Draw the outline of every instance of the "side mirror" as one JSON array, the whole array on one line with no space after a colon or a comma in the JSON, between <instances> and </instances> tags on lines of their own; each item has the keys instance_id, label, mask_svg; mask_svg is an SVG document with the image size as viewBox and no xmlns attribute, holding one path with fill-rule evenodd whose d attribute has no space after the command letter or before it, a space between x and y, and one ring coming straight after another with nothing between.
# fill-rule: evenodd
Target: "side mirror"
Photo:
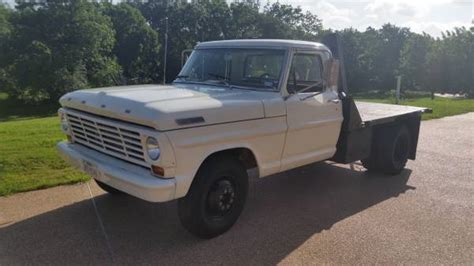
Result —
<instances>
[{"instance_id":1,"label":"side mirror","mask_svg":"<svg viewBox=\"0 0 474 266\"><path fill-rule=\"evenodd\" d=\"M189 58L193 50L194 49L186 49L181 52L181 68L183 67L186 62Z\"/></svg>"},{"instance_id":2,"label":"side mirror","mask_svg":"<svg viewBox=\"0 0 474 266\"><path fill-rule=\"evenodd\" d=\"M339 60L335 59L331 59L328 63L327 72L326 71L327 78L326 76L327 84L327 88L333 90L337 91L338 86L339 74L340 64Z\"/></svg>"}]
</instances>

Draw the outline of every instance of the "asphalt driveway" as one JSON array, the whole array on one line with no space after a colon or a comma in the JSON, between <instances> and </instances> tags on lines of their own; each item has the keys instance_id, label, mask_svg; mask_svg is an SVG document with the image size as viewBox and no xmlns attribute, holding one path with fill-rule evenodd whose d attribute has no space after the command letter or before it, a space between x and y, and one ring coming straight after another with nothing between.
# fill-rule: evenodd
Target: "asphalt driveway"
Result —
<instances>
[{"instance_id":1,"label":"asphalt driveway","mask_svg":"<svg viewBox=\"0 0 474 266\"><path fill-rule=\"evenodd\" d=\"M114 197L103 193L93 182L26 193L0 198L0 265L25 264L283 264L395 264L473 264L474 257L474 113L422 122L417 161L408 163L408 169L396 177L369 175L359 164L352 167L327 163L316 164L271 177L252 181L247 206L238 222L228 233L211 240L200 240L187 233L180 225L176 212L176 203L152 204L128 196Z\"/></svg>"}]
</instances>

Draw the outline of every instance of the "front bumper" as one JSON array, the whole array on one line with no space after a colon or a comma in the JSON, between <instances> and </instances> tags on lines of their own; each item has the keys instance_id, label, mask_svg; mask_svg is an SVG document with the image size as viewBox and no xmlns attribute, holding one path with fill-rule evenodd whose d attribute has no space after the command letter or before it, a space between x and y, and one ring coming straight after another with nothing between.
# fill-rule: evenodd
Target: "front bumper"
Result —
<instances>
[{"instance_id":1,"label":"front bumper","mask_svg":"<svg viewBox=\"0 0 474 266\"><path fill-rule=\"evenodd\" d=\"M94 169L94 174L93 178L126 193L144 200L152 202L163 202L175 199L175 192L176 184L175 179L161 179L152 175L150 171L144 168L103 154L80 145L71 143L65 141L58 143L57 147L62 157L74 166L84 172L90 174L92 165Z\"/></svg>"}]
</instances>

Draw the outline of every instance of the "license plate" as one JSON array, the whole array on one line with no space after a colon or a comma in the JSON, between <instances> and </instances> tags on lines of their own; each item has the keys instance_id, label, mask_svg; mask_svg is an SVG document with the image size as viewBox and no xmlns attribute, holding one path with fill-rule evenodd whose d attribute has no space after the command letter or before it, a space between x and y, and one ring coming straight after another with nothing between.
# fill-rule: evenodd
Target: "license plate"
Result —
<instances>
[{"instance_id":1,"label":"license plate","mask_svg":"<svg viewBox=\"0 0 474 266\"><path fill-rule=\"evenodd\" d=\"M83 160L83 168L84 172L94 178L96 178L100 176L100 171L98 170L96 165L92 163L85 160Z\"/></svg>"}]
</instances>

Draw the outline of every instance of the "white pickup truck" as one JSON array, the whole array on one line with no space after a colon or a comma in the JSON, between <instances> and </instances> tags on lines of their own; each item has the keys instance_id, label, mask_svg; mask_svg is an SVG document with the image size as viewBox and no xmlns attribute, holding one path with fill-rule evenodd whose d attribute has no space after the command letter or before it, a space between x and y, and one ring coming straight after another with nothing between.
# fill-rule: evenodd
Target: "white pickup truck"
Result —
<instances>
[{"instance_id":1,"label":"white pickup truck","mask_svg":"<svg viewBox=\"0 0 474 266\"><path fill-rule=\"evenodd\" d=\"M94 178L99 186L111 194L126 193L150 202L164 202L178 199L178 213L183 226L198 237L211 238L225 232L236 222L244 207L248 189L248 173L252 172L263 177L315 162L327 160L348 163L360 160L368 170L394 175L403 170L408 159L415 159L421 113L427 109L421 108L360 102L356 103L347 95L342 58L338 51L337 38L327 38L326 45L313 42L282 40L236 40L205 42L197 45L172 85L137 85L74 91L63 96L60 100L62 107L59 111L62 129L68 139L58 144L59 151L70 163Z\"/></svg>"}]
</instances>

